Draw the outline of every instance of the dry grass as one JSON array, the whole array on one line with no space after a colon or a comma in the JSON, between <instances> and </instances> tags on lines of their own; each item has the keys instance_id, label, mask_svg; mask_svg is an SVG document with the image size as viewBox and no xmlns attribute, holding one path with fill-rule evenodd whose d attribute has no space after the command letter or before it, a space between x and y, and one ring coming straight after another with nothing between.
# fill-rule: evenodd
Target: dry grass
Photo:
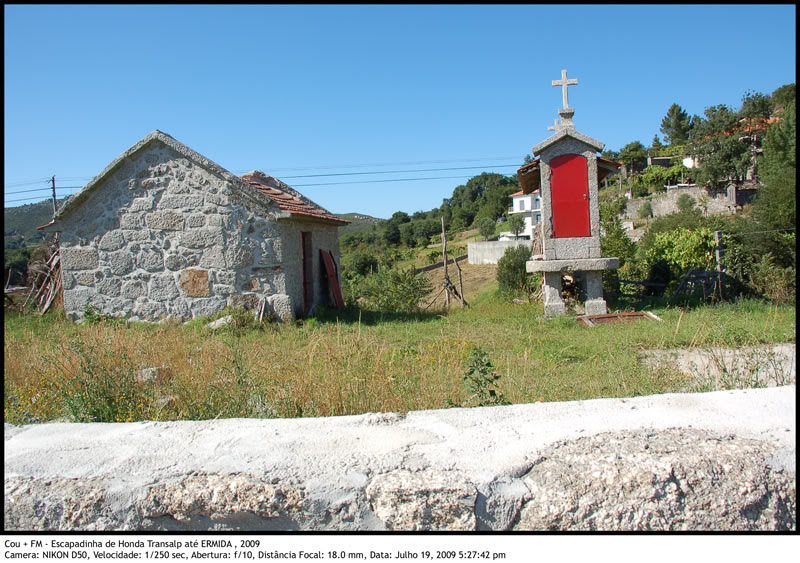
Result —
<instances>
[{"instance_id":1,"label":"dry grass","mask_svg":"<svg viewBox=\"0 0 800 563\"><path fill-rule=\"evenodd\" d=\"M649 369L636 359L643 349L717 344L742 345L763 342L795 342L795 308L754 302L693 309L654 309L664 323L633 323L587 329L569 317L545 321L541 316L541 305L514 305L502 303L489 292L471 299L472 309L452 308L450 314L386 314L352 311L288 325L232 326L212 332L200 321L154 325L113 321L76 325L54 314L46 317L7 315L4 322L4 411L6 422L25 423L58 419L107 421L318 416L444 408L453 404L468 404L470 395L463 380L471 347L484 349L500 377L498 388L511 403L633 396L679 390L685 383L679 371L667 368ZM139 381L143 368L160 367L153 380Z\"/></svg>"}]
</instances>

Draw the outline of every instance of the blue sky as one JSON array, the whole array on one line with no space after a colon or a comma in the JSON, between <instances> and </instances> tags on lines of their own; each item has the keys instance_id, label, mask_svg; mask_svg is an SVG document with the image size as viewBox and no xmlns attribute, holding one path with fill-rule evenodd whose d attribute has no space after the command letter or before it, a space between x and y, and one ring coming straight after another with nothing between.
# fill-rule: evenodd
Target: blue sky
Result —
<instances>
[{"instance_id":1,"label":"blue sky","mask_svg":"<svg viewBox=\"0 0 800 563\"><path fill-rule=\"evenodd\" d=\"M649 146L670 104L678 103L692 115L715 103L738 107L746 90L768 93L795 80L796 54L795 5L599 5L491 5L127 6L4 6L4 32L4 188L6 207L46 197L47 180L55 174L57 187L82 186L120 154L154 129L160 129L234 173L259 169L278 177L334 213L359 212L381 217L437 207L460 184L482 171L513 173L533 146L547 137L561 103L561 90L550 85L565 70L580 83L568 90L577 130L616 150L636 139ZM475 166L466 170L429 170Z\"/></svg>"}]
</instances>

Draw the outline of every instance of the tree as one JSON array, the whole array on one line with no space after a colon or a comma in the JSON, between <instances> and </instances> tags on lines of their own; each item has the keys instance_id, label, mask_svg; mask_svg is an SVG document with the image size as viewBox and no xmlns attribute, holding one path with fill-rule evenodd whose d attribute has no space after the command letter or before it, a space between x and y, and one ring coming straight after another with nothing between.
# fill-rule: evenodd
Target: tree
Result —
<instances>
[{"instance_id":1,"label":"tree","mask_svg":"<svg viewBox=\"0 0 800 563\"><path fill-rule=\"evenodd\" d=\"M520 232L524 231L525 225L524 217L520 214L512 214L509 218L507 223L508 227L515 236L518 236Z\"/></svg>"},{"instance_id":2,"label":"tree","mask_svg":"<svg viewBox=\"0 0 800 563\"><path fill-rule=\"evenodd\" d=\"M745 175L751 163L751 158L747 143L740 138L739 129L739 116L724 105L706 107L705 116L693 128L690 135L693 151L697 158L699 165L696 171L696 181L700 184L707 184L717 188L732 178L737 180Z\"/></svg>"},{"instance_id":3,"label":"tree","mask_svg":"<svg viewBox=\"0 0 800 563\"><path fill-rule=\"evenodd\" d=\"M741 118L752 119L767 119L771 116L774 106L771 97L759 92L746 91L742 98L742 106L739 113Z\"/></svg>"},{"instance_id":4,"label":"tree","mask_svg":"<svg viewBox=\"0 0 800 563\"><path fill-rule=\"evenodd\" d=\"M660 156L660 151L663 147L658 135L654 135L654 137L651 146L651 153L655 156Z\"/></svg>"},{"instance_id":5,"label":"tree","mask_svg":"<svg viewBox=\"0 0 800 563\"><path fill-rule=\"evenodd\" d=\"M383 238L386 243L390 245L396 245L400 244L401 240L401 236L398 224L390 221L387 225L386 229L383 234Z\"/></svg>"},{"instance_id":6,"label":"tree","mask_svg":"<svg viewBox=\"0 0 800 563\"><path fill-rule=\"evenodd\" d=\"M396 211L391 217L388 221L394 222L398 224L406 223L412 221L408 214L402 211Z\"/></svg>"},{"instance_id":7,"label":"tree","mask_svg":"<svg viewBox=\"0 0 800 563\"><path fill-rule=\"evenodd\" d=\"M487 240L494 235L496 226L496 222L488 217L483 217L479 222L478 227L481 235Z\"/></svg>"},{"instance_id":8,"label":"tree","mask_svg":"<svg viewBox=\"0 0 800 563\"><path fill-rule=\"evenodd\" d=\"M638 214L639 218L646 219L652 217L653 215L652 205L651 205L650 201L646 201L639 209Z\"/></svg>"},{"instance_id":9,"label":"tree","mask_svg":"<svg viewBox=\"0 0 800 563\"><path fill-rule=\"evenodd\" d=\"M796 99L796 87L794 83L787 84L780 87L774 91L771 97L776 111L779 111L791 104L794 104Z\"/></svg>"},{"instance_id":10,"label":"tree","mask_svg":"<svg viewBox=\"0 0 800 563\"><path fill-rule=\"evenodd\" d=\"M782 174L783 170L788 168L796 169L796 108L793 102L783 111L781 120L769 126L763 141L763 155L759 163L760 174L765 184L769 183L771 178Z\"/></svg>"},{"instance_id":11,"label":"tree","mask_svg":"<svg viewBox=\"0 0 800 563\"><path fill-rule=\"evenodd\" d=\"M400 237L400 242L408 247L415 247L414 223L403 223L398 226Z\"/></svg>"},{"instance_id":12,"label":"tree","mask_svg":"<svg viewBox=\"0 0 800 563\"><path fill-rule=\"evenodd\" d=\"M671 145L685 143L688 139L690 131L692 127L692 121L685 110L677 103L673 103L668 110L664 118L662 119L660 131L664 134L666 141Z\"/></svg>"},{"instance_id":13,"label":"tree","mask_svg":"<svg viewBox=\"0 0 800 563\"><path fill-rule=\"evenodd\" d=\"M619 153L619 158L626 166L629 172L632 172L635 167L642 167L646 165L647 159L647 154L644 146L639 141L635 141L624 146Z\"/></svg>"},{"instance_id":14,"label":"tree","mask_svg":"<svg viewBox=\"0 0 800 563\"><path fill-rule=\"evenodd\" d=\"M776 231L753 236L753 245L758 247L762 256L770 252L781 266L794 265L796 253L794 246L796 234L785 230L796 228L796 112L795 105L791 104L784 110L781 121L771 124L764 139L764 154L760 164L762 182L753 205L752 216L760 226L761 231Z\"/></svg>"},{"instance_id":15,"label":"tree","mask_svg":"<svg viewBox=\"0 0 800 563\"><path fill-rule=\"evenodd\" d=\"M602 150L601 157L610 160L617 161L619 158L619 152L613 150L607 149L603 151Z\"/></svg>"}]
</instances>

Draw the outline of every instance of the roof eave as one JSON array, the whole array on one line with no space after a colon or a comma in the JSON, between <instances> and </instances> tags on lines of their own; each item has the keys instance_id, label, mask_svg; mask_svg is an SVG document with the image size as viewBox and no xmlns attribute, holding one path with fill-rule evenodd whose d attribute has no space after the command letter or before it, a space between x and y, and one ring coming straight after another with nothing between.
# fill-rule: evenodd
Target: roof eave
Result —
<instances>
[{"instance_id":1,"label":"roof eave","mask_svg":"<svg viewBox=\"0 0 800 563\"><path fill-rule=\"evenodd\" d=\"M571 129L562 129L562 130L533 147L533 155L536 156L542 153L547 148L557 142L566 137L571 137L590 146L598 152L603 151L605 144Z\"/></svg>"}]
</instances>

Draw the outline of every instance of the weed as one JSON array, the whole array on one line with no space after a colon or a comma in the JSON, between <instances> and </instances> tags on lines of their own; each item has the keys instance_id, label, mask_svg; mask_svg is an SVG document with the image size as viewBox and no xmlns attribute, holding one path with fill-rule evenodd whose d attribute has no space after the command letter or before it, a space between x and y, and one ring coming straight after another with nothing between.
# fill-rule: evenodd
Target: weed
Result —
<instances>
[{"instance_id":1,"label":"weed","mask_svg":"<svg viewBox=\"0 0 800 563\"><path fill-rule=\"evenodd\" d=\"M60 393L66 413L74 422L118 422L132 420L138 401L134 371L129 364L126 356L118 357L118 364L109 368L102 363L99 357L104 353L98 346L85 343L74 339L70 344L70 350L78 364L70 367L62 357L57 361L64 367L67 374L60 388Z\"/></svg>"},{"instance_id":2,"label":"weed","mask_svg":"<svg viewBox=\"0 0 800 563\"><path fill-rule=\"evenodd\" d=\"M486 353L478 347L472 347L468 352L468 363L463 378L467 388L472 394L468 399L477 401L478 406L486 406L505 405L509 404L497 387L500 377L495 371L495 367L489 359Z\"/></svg>"}]
</instances>

